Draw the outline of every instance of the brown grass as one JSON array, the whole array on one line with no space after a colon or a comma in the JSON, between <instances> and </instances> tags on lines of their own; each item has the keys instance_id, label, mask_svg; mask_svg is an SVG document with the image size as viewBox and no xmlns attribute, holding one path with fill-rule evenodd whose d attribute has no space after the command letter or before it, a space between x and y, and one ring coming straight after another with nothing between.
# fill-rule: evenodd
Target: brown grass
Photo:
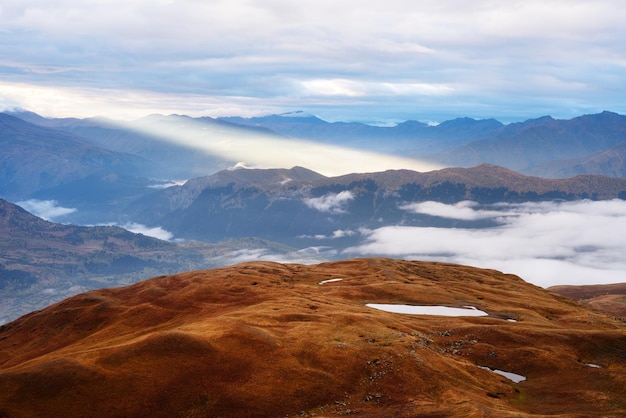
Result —
<instances>
[{"instance_id":1,"label":"brown grass","mask_svg":"<svg viewBox=\"0 0 626 418\"><path fill-rule=\"evenodd\" d=\"M44 416L261 417L356 415L368 417L461 416L523 416L535 414L563 416L623 416L626 412L626 325L520 280L516 276L458 265L378 259L357 259L310 266L261 262L155 278L128 287L89 292L67 300L3 326L0 331L0 417ZM456 318L395 314L369 309L365 303L398 303L459 306L473 305L491 316ZM517 384L477 366L486 366L525 375L527 380ZM334 278L345 280L321 285L317 282ZM588 367L589 362L603 368Z\"/></svg>"}]
</instances>

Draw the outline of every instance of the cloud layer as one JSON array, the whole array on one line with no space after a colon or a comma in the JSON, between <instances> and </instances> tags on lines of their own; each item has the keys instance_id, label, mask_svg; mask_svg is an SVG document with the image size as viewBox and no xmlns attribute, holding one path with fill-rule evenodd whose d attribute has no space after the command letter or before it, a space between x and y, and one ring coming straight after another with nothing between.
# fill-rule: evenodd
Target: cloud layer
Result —
<instances>
[{"instance_id":1,"label":"cloud layer","mask_svg":"<svg viewBox=\"0 0 626 418\"><path fill-rule=\"evenodd\" d=\"M46 114L87 116L99 113L115 117L132 117L154 112L218 115L273 113L303 108L328 120L418 119L439 121L457 116L494 117L506 120L551 114L559 118L608 109L625 113L623 76L626 63L624 47L626 10L620 0L516 0L496 2L489 0L391 1L321 0L304 4L281 0L251 1L136 0L86 1L4 0L0 9L0 107L21 106Z\"/></svg>"},{"instance_id":2,"label":"cloud layer","mask_svg":"<svg viewBox=\"0 0 626 418\"><path fill-rule=\"evenodd\" d=\"M417 259L443 261L496 269L517 275L530 282L544 287L560 284L583 284L625 282L626 278L626 260L622 254L626 245L626 236L615 231L626 231L626 202L619 200L610 201L546 202L518 204L502 204L483 210L472 204L448 205L432 202L410 206L412 210L433 215L432 208L440 208L439 216L461 219L492 219L499 224L495 227L478 229L393 226L361 231L363 242L346 250L347 255L379 255Z\"/></svg>"},{"instance_id":3,"label":"cloud layer","mask_svg":"<svg viewBox=\"0 0 626 418\"><path fill-rule=\"evenodd\" d=\"M307 198L303 200L306 205L321 212L335 214L347 213L345 207L347 203L354 199L354 195L349 191L346 190L339 193L331 193L319 197Z\"/></svg>"},{"instance_id":4,"label":"cloud layer","mask_svg":"<svg viewBox=\"0 0 626 418\"><path fill-rule=\"evenodd\" d=\"M132 222L122 225L121 227L131 232L136 233L142 234L148 236L168 241L173 239L173 234L166 230L161 227L148 227L142 224Z\"/></svg>"},{"instance_id":5,"label":"cloud layer","mask_svg":"<svg viewBox=\"0 0 626 418\"><path fill-rule=\"evenodd\" d=\"M17 202L17 204L27 211L45 220L52 221L60 217L74 213L76 209L59 206L58 202L54 200L43 200L31 199L26 201Z\"/></svg>"}]
</instances>

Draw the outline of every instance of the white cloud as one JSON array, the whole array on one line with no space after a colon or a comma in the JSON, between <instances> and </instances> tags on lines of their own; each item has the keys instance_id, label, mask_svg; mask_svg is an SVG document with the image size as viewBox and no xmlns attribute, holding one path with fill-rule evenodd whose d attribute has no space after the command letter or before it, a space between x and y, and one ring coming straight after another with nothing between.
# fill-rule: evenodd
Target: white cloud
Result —
<instances>
[{"instance_id":1,"label":"white cloud","mask_svg":"<svg viewBox=\"0 0 626 418\"><path fill-rule=\"evenodd\" d=\"M356 233L355 231L349 230L337 230L333 231L331 238L334 239L342 238L350 236L354 236Z\"/></svg>"},{"instance_id":2,"label":"white cloud","mask_svg":"<svg viewBox=\"0 0 626 418\"><path fill-rule=\"evenodd\" d=\"M157 189L163 189L175 186L181 186L185 184L187 180L174 180L169 182L161 183L156 183L148 186L148 188Z\"/></svg>"},{"instance_id":3,"label":"white cloud","mask_svg":"<svg viewBox=\"0 0 626 418\"><path fill-rule=\"evenodd\" d=\"M338 239L346 237L353 236L357 234L354 230L334 230L331 235L318 234L316 235L302 235L297 238L304 238L321 240L332 239Z\"/></svg>"},{"instance_id":4,"label":"white cloud","mask_svg":"<svg viewBox=\"0 0 626 418\"><path fill-rule=\"evenodd\" d=\"M56 218L71 214L77 211L75 208L68 208L59 206L57 200L41 200L32 199L25 201L17 202L17 205L31 213L43 219L52 221Z\"/></svg>"},{"instance_id":5,"label":"white cloud","mask_svg":"<svg viewBox=\"0 0 626 418\"><path fill-rule=\"evenodd\" d=\"M324 213L339 214L347 213L346 210L347 203L354 199L354 195L349 191L346 190L339 193L330 193L320 197L308 198L303 199L303 202L309 207Z\"/></svg>"},{"instance_id":6,"label":"white cloud","mask_svg":"<svg viewBox=\"0 0 626 418\"><path fill-rule=\"evenodd\" d=\"M305 80L301 82L305 94L327 96L345 96L350 97L373 96L408 96L423 95L432 96L449 94L453 92L454 88L448 85L439 84L417 83L377 82L362 82L354 80L342 79L314 79L312 80Z\"/></svg>"},{"instance_id":7,"label":"white cloud","mask_svg":"<svg viewBox=\"0 0 626 418\"><path fill-rule=\"evenodd\" d=\"M468 201L462 201L451 205L434 201L426 201L424 202L410 203L400 206L400 209L409 211L414 213L461 220L474 220L490 218L501 215L499 214L501 213L493 211L477 210L474 208L478 205L476 202Z\"/></svg>"},{"instance_id":8,"label":"white cloud","mask_svg":"<svg viewBox=\"0 0 626 418\"><path fill-rule=\"evenodd\" d=\"M503 204L491 215L502 224L496 227L479 229L392 226L360 231L364 239L362 243L345 251L349 254L389 256L444 261L496 269L519 275L526 280L541 286L622 282L626 281L626 260L623 256L626 238L626 202L619 200L606 201L549 202L516 204ZM488 213L472 206L463 206L461 212L456 205L448 205L442 209L454 218L477 219ZM468 210L476 212L475 218Z\"/></svg>"},{"instance_id":9,"label":"white cloud","mask_svg":"<svg viewBox=\"0 0 626 418\"><path fill-rule=\"evenodd\" d=\"M163 240L169 241L173 239L173 234L167 231L160 227L148 227L144 225L137 223L128 223L120 226L129 231L134 233L138 233Z\"/></svg>"},{"instance_id":10,"label":"white cloud","mask_svg":"<svg viewBox=\"0 0 626 418\"><path fill-rule=\"evenodd\" d=\"M278 254L272 252L267 249L245 249L234 251L218 258L213 261L220 265L228 265L252 261L270 261L282 263L288 263L311 264L319 263L327 260L335 256L337 252L330 247L308 247L301 250Z\"/></svg>"},{"instance_id":11,"label":"white cloud","mask_svg":"<svg viewBox=\"0 0 626 418\"><path fill-rule=\"evenodd\" d=\"M624 113L622 84L626 11L620 0L480 1L445 0L434 2L398 0L371 2L319 0L302 5L279 0L251 1L152 1L4 0L0 16L0 81L29 92L3 91L3 103L61 116L104 114L153 113L172 108L172 112L217 115L268 111L274 113L303 107L330 120L419 117L429 121L458 116L519 118L547 113L565 117L609 108ZM54 88L59 92L46 101L44 88Z\"/></svg>"}]
</instances>

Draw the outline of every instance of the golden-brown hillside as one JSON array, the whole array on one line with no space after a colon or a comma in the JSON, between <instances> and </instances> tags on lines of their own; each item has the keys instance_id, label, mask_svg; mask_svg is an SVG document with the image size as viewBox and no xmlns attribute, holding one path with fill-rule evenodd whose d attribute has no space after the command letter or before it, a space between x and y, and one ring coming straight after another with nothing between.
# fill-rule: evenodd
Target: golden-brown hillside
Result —
<instances>
[{"instance_id":1,"label":"golden-brown hillside","mask_svg":"<svg viewBox=\"0 0 626 418\"><path fill-rule=\"evenodd\" d=\"M309 266L261 262L155 278L128 287L88 292L23 317L0 328L0 417L64 416L245 417L326 416L352 415L365 417L466 416L623 416L626 412L626 325L513 277L494 271L449 264L378 259L357 259ZM481 317L449 317L390 313L367 307L368 303L421 305L472 306L489 314ZM526 379L517 383L486 368L510 372Z\"/></svg>"}]
</instances>

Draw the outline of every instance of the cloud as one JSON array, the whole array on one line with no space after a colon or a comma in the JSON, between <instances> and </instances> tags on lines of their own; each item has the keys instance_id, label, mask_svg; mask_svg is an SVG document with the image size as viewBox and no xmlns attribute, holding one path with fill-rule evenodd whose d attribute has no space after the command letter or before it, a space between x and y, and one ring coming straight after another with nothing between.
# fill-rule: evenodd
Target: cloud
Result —
<instances>
[{"instance_id":1,"label":"cloud","mask_svg":"<svg viewBox=\"0 0 626 418\"><path fill-rule=\"evenodd\" d=\"M333 231L331 238L334 239L345 238L343 237L353 236L357 233L356 232L351 230L337 230Z\"/></svg>"},{"instance_id":2,"label":"cloud","mask_svg":"<svg viewBox=\"0 0 626 418\"><path fill-rule=\"evenodd\" d=\"M309 207L324 213L339 214L347 213L346 208L347 203L354 199L354 195L349 191L343 191L339 193L330 193L319 197L303 199L303 202Z\"/></svg>"},{"instance_id":3,"label":"cloud","mask_svg":"<svg viewBox=\"0 0 626 418\"><path fill-rule=\"evenodd\" d=\"M148 236L156 238L167 241L173 240L173 234L167 231L160 227L148 227L144 225L137 223L128 223L121 226L122 228L126 229L131 232L135 233L139 233Z\"/></svg>"},{"instance_id":4,"label":"cloud","mask_svg":"<svg viewBox=\"0 0 626 418\"><path fill-rule=\"evenodd\" d=\"M162 183L156 183L148 186L148 188L157 189L163 189L176 186L181 186L185 184L187 180L175 180L171 181Z\"/></svg>"},{"instance_id":5,"label":"cloud","mask_svg":"<svg viewBox=\"0 0 626 418\"><path fill-rule=\"evenodd\" d=\"M63 216L77 212L75 208L66 208L58 205L57 200L41 200L31 199L26 201L17 202L17 205L20 206L29 212L43 219L50 221Z\"/></svg>"},{"instance_id":6,"label":"cloud","mask_svg":"<svg viewBox=\"0 0 626 418\"><path fill-rule=\"evenodd\" d=\"M317 247L308 247L300 250L283 253L276 253L272 252L267 249L244 249L231 252L213 260L218 265L230 265L244 262L255 261L270 261L282 263L314 264L329 260L336 256L337 251L330 247L322 246Z\"/></svg>"},{"instance_id":7,"label":"cloud","mask_svg":"<svg viewBox=\"0 0 626 418\"><path fill-rule=\"evenodd\" d=\"M468 201L462 201L452 205L434 201L427 201L425 202L411 203L400 206L400 209L419 214L423 214L440 217L463 220L471 220L486 219L501 215L500 212L480 210L474 209L478 205L476 202Z\"/></svg>"},{"instance_id":8,"label":"cloud","mask_svg":"<svg viewBox=\"0 0 626 418\"><path fill-rule=\"evenodd\" d=\"M208 114L276 113L304 108L330 120L362 120L410 118L438 121L457 116L494 117L517 120L549 113L559 118L609 109L624 113L623 50L625 11L620 0L480 1L446 0L434 2L399 0L369 2L320 0L302 5L276 0L257 2L234 0L228 2L120 0L105 2L20 0L4 0L0 14L0 82L3 102L51 115L72 116L83 114L128 115L134 112ZM53 100L43 100L47 89L57 90Z\"/></svg>"},{"instance_id":9,"label":"cloud","mask_svg":"<svg viewBox=\"0 0 626 418\"><path fill-rule=\"evenodd\" d=\"M480 229L392 226L360 231L363 239L361 243L345 250L345 254L376 255L443 261L496 269L517 275L530 282L544 287L560 284L586 284L623 282L626 275L626 260L623 256L623 250L626 246L626 236L620 232L626 229L626 200L604 201L550 202L496 205L486 212L474 206L440 205L446 215L459 219L484 219L488 213L498 222L498 226ZM429 210L438 205L424 205Z\"/></svg>"},{"instance_id":10,"label":"cloud","mask_svg":"<svg viewBox=\"0 0 626 418\"><path fill-rule=\"evenodd\" d=\"M301 82L305 95L338 96L356 97L367 96L387 96L444 95L454 92L454 88L450 86L437 84L417 83L377 82L361 82L353 80L339 79L314 79L312 80L305 80Z\"/></svg>"},{"instance_id":11,"label":"cloud","mask_svg":"<svg viewBox=\"0 0 626 418\"><path fill-rule=\"evenodd\" d=\"M331 235L317 234L319 235L302 235L297 238L304 238L321 240L332 239L338 239L353 236L357 234L357 232L352 230L334 230Z\"/></svg>"}]
</instances>

